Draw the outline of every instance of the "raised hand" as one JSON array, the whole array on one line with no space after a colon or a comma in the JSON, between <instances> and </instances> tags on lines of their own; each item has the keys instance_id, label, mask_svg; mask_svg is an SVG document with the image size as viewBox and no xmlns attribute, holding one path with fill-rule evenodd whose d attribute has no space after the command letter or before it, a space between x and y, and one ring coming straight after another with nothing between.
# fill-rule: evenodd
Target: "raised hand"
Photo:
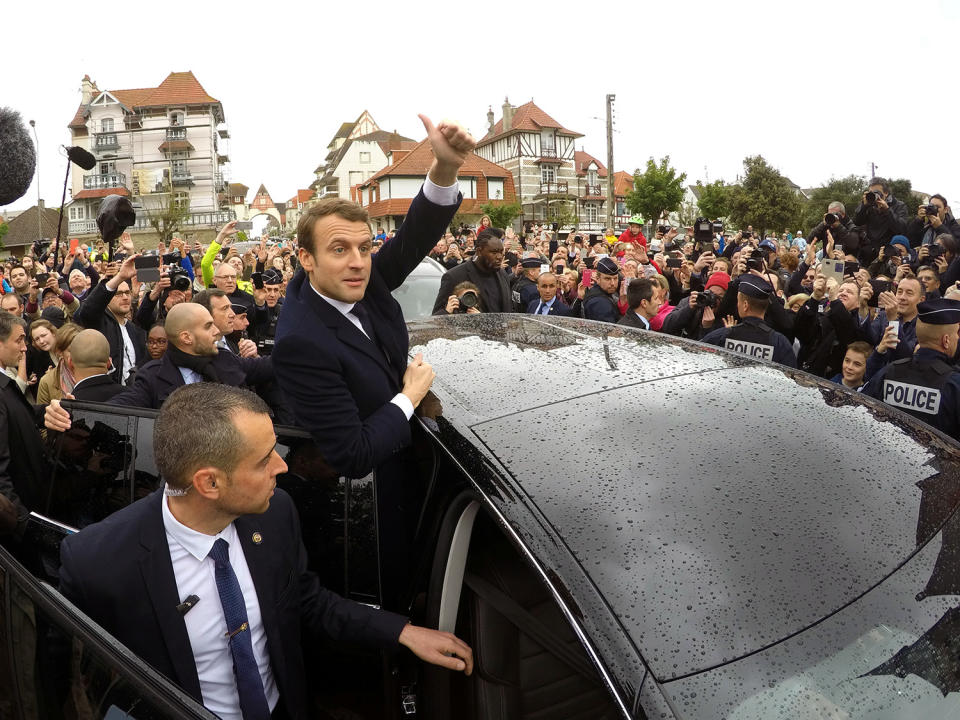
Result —
<instances>
[{"instance_id":1,"label":"raised hand","mask_svg":"<svg viewBox=\"0 0 960 720\"><path fill-rule=\"evenodd\" d=\"M427 116L420 114L419 116L427 132L428 137L434 156L434 161L429 173L430 180L440 186L448 187L456 183L456 174L476 145L475 140L467 130L458 124L453 122L444 120L435 126Z\"/></svg>"}]
</instances>

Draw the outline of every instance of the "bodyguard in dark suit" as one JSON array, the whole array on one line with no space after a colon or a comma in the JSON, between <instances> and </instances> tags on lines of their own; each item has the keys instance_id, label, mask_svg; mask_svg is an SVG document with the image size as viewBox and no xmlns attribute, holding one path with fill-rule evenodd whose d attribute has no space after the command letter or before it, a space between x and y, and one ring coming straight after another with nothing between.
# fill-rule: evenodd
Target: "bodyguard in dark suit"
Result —
<instances>
[{"instance_id":1,"label":"bodyguard in dark suit","mask_svg":"<svg viewBox=\"0 0 960 720\"><path fill-rule=\"evenodd\" d=\"M38 427L38 412L26 399L14 380L0 371L0 493L12 502L16 509L17 523L15 534L22 537L30 510L41 508L46 496L46 486L49 470ZM16 367L22 354L26 352L25 332L26 322L6 311L0 310L0 361L3 367Z\"/></svg>"},{"instance_id":2,"label":"bodyguard in dark suit","mask_svg":"<svg viewBox=\"0 0 960 720\"><path fill-rule=\"evenodd\" d=\"M308 570L298 516L289 495L275 489L277 476L288 468L275 450L275 438L266 405L251 392L200 382L178 390L167 400L154 425L155 458L166 487L64 540L61 546L60 592L134 652L224 720L268 720L272 717L308 718L307 677L301 648L301 629L340 643L387 649L403 644L424 660L456 670L472 671L472 651L453 635L407 624L407 618L346 600L320 586L317 576ZM184 445L183 426L205 429Z\"/></svg>"},{"instance_id":3,"label":"bodyguard in dark suit","mask_svg":"<svg viewBox=\"0 0 960 720\"><path fill-rule=\"evenodd\" d=\"M107 402L125 389L109 373L111 361L109 343L99 330L86 329L77 334L70 346L70 351L63 359L67 364L75 383L71 393L77 401Z\"/></svg>"},{"instance_id":4,"label":"bodyguard in dark suit","mask_svg":"<svg viewBox=\"0 0 960 720\"><path fill-rule=\"evenodd\" d=\"M628 310L618 322L619 325L647 330L650 330L650 319L656 316L660 303L660 286L645 278L635 278L630 280L627 291Z\"/></svg>"},{"instance_id":5,"label":"bodyguard in dark suit","mask_svg":"<svg viewBox=\"0 0 960 720\"><path fill-rule=\"evenodd\" d=\"M558 279L554 272L540 273L537 282L539 297L529 303L526 309L526 313L539 315L572 316L572 310L558 297Z\"/></svg>"},{"instance_id":6,"label":"bodyguard in dark suit","mask_svg":"<svg viewBox=\"0 0 960 720\"><path fill-rule=\"evenodd\" d=\"M116 275L97 284L74 314L73 320L85 328L98 330L106 337L110 345L113 372L120 384L128 384L131 370L141 365L146 360L146 333L141 327L126 318L130 312L132 299L129 281L136 275L135 260L138 255L131 255L121 265ZM124 319L122 325L118 318Z\"/></svg>"},{"instance_id":7,"label":"bodyguard in dark suit","mask_svg":"<svg viewBox=\"0 0 960 720\"><path fill-rule=\"evenodd\" d=\"M445 314L448 301L455 287L464 282L471 282L478 288L484 312L509 312L513 311L508 278L502 267L504 252L501 230L491 227L485 229L478 234L476 242L476 253L472 259L461 263L446 272L442 277L432 314L436 315Z\"/></svg>"}]
</instances>

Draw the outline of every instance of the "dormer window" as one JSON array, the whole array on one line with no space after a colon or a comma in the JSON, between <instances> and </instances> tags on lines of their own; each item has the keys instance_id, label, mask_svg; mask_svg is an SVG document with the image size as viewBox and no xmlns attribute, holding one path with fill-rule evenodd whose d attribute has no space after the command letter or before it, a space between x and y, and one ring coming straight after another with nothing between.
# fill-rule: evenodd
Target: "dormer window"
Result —
<instances>
[{"instance_id":1,"label":"dormer window","mask_svg":"<svg viewBox=\"0 0 960 720\"><path fill-rule=\"evenodd\" d=\"M180 111L175 111L170 114L169 119L170 125L175 127L184 125L184 113Z\"/></svg>"}]
</instances>

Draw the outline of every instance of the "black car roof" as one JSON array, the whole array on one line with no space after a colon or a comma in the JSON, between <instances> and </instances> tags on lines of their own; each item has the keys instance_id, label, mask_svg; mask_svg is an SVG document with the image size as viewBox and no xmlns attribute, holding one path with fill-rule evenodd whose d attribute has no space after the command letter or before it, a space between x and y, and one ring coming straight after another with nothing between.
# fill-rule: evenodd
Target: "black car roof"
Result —
<instances>
[{"instance_id":1,"label":"black car roof","mask_svg":"<svg viewBox=\"0 0 960 720\"><path fill-rule=\"evenodd\" d=\"M435 384L446 418L469 429L533 502L600 592L659 680L674 678L734 660L798 632L853 601L898 568L939 528L918 529L919 483L935 478L956 489L960 476L960 455L954 442L899 413L811 375L665 336L580 320L512 315L438 317L410 325L411 352L421 352L437 373Z\"/></svg>"}]
</instances>

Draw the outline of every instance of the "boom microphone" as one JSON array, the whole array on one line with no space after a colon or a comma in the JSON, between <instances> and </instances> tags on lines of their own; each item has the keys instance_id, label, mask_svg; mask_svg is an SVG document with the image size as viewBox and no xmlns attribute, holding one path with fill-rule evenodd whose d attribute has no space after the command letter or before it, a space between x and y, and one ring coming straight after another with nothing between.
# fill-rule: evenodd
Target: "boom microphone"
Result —
<instances>
[{"instance_id":1,"label":"boom microphone","mask_svg":"<svg viewBox=\"0 0 960 720\"><path fill-rule=\"evenodd\" d=\"M32 181L36 165L36 149L19 113L9 108L0 108L0 206L9 205L25 195Z\"/></svg>"},{"instance_id":2,"label":"boom microphone","mask_svg":"<svg viewBox=\"0 0 960 720\"><path fill-rule=\"evenodd\" d=\"M94 155L79 146L66 147L67 154L71 162L79 166L84 170L92 170L96 165L97 161Z\"/></svg>"}]
</instances>

